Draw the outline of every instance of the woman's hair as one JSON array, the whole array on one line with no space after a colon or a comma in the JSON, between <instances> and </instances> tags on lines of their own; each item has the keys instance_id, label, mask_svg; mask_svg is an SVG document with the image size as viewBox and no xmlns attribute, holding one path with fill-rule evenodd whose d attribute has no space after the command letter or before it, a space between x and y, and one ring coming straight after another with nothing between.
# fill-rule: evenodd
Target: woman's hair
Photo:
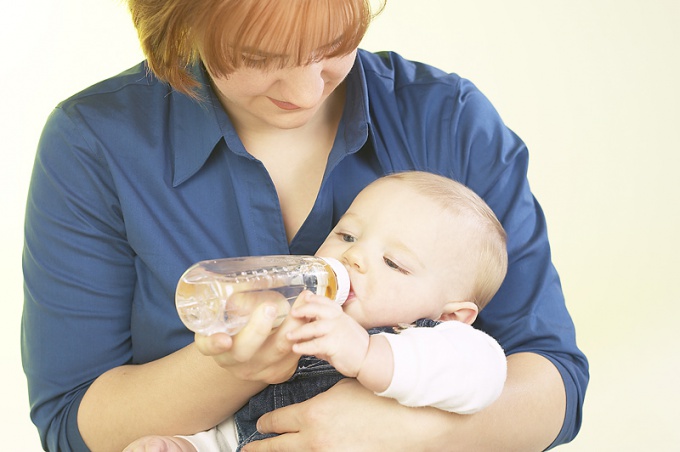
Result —
<instances>
[{"instance_id":1,"label":"woman's hair","mask_svg":"<svg viewBox=\"0 0 680 452\"><path fill-rule=\"evenodd\" d=\"M378 0L377 13L372 13L371 0L127 0L142 48L152 72L179 92L196 97L195 89L198 85L189 70L200 58L213 76L227 76L243 66L256 66L265 70L290 65L304 65L322 58L346 55L357 48L372 19L384 6L385 0Z\"/></svg>"},{"instance_id":2,"label":"woman's hair","mask_svg":"<svg viewBox=\"0 0 680 452\"><path fill-rule=\"evenodd\" d=\"M457 221L463 219L467 220L473 231L473 240L469 241L470 246L479 246L476 272L478 276L473 286L472 301L476 303L480 310L489 302L499 289L506 275L508 263L507 248L507 234L492 210L481 197L464 185L451 179L430 173L418 171L407 171L386 176L382 179L395 179L404 181L420 193L437 203Z\"/></svg>"}]
</instances>

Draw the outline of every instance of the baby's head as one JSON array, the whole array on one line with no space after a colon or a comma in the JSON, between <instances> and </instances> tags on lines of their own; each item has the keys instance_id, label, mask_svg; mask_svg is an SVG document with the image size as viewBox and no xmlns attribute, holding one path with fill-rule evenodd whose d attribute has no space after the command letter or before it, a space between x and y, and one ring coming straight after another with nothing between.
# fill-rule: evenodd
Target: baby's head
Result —
<instances>
[{"instance_id":1,"label":"baby's head","mask_svg":"<svg viewBox=\"0 0 680 452\"><path fill-rule=\"evenodd\" d=\"M340 259L349 269L353 289L343 309L365 327L384 326L412 322L420 318L461 321L471 323L500 287L507 269L506 234L492 211L480 197L458 182L429 173L415 171L394 174L378 179L361 192L318 251L316 255Z\"/></svg>"}]
</instances>

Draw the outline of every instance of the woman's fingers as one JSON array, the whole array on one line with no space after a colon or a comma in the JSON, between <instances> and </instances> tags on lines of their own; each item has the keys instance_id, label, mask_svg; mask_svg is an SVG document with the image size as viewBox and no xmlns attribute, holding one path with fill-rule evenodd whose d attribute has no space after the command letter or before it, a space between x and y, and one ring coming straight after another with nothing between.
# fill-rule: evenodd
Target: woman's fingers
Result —
<instances>
[{"instance_id":1,"label":"woman's fingers","mask_svg":"<svg viewBox=\"0 0 680 452\"><path fill-rule=\"evenodd\" d=\"M271 303L263 303L254 310L245 326L239 333L232 337L233 344L230 354L235 362L245 362L251 359L255 354L263 345L272 332L279 316L277 306Z\"/></svg>"},{"instance_id":2,"label":"woman's fingers","mask_svg":"<svg viewBox=\"0 0 680 452\"><path fill-rule=\"evenodd\" d=\"M199 334L195 334L195 342L197 347L201 353L207 356L216 356L229 351L233 342L231 337L225 333L216 333L209 336Z\"/></svg>"}]
</instances>

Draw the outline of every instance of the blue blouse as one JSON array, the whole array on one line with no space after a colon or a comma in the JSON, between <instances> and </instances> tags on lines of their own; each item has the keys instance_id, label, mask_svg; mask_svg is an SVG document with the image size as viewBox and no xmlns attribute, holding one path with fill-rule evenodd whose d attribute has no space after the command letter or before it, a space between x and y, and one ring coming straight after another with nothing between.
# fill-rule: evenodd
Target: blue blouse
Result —
<instances>
[{"instance_id":1,"label":"blue blouse","mask_svg":"<svg viewBox=\"0 0 680 452\"><path fill-rule=\"evenodd\" d=\"M508 232L510 265L507 278L494 300L483 310L475 326L494 336L509 354L528 351L544 355L559 368L566 388L567 415L555 445L572 440L581 425L581 409L588 380L588 362L576 345L574 327L565 305L558 276L552 264L543 214L527 183L528 152L522 141L505 126L488 100L467 80L390 53L373 54L361 50L347 80L347 94L344 112L313 210L289 245L275 188L263 164L247 153L200 67L193 69L203 86L203 104L175 92L152 76L144 62L57 105L46 124L39 144L27 202L24 253L25 297L22 324L23 365L28 379L32 418L40 433L43 446L53 450L87 450L77 428L76 415L82 396L95 378L115 366L156 360L190 343L194 336L181 324L174 307L174 292L179 275L196 260L234 256L276 254L313 254L356 195L368 183L389 172L414 169L434 172L459 180L481 195L496 213Z\"/></svg>"}]
</instances>

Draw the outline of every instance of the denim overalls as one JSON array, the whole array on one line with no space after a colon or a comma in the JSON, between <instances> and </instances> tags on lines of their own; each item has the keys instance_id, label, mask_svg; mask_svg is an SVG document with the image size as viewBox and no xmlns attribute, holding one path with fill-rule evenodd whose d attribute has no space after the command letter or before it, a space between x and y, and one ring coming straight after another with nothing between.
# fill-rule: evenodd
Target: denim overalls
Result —
<instances>
[{"instance_id":1,"label":"denim overalls","mask_svg":"<svg viewBox=\"0 0 680 452\"><path fill-rule=\"evenodd\" d=\"M309 356L304 356L299 360L298 368L294 374L288 381L278 384L270 385L262 391L251 398L247 404L238 411L234 416L239 445L237 452L247 443L269 437L276 436L276 434L262 434L256 431L256 422L263 414L288 405L305 401L327 390L345 377L333 368L328 362ZM427 319L421 319L414 323L415 327L432 327L440 322ZM382 332L391 333L397 333L399 328L387 327L369 329L369 334L374 334Z\"/></svg>"}]
</instances>

